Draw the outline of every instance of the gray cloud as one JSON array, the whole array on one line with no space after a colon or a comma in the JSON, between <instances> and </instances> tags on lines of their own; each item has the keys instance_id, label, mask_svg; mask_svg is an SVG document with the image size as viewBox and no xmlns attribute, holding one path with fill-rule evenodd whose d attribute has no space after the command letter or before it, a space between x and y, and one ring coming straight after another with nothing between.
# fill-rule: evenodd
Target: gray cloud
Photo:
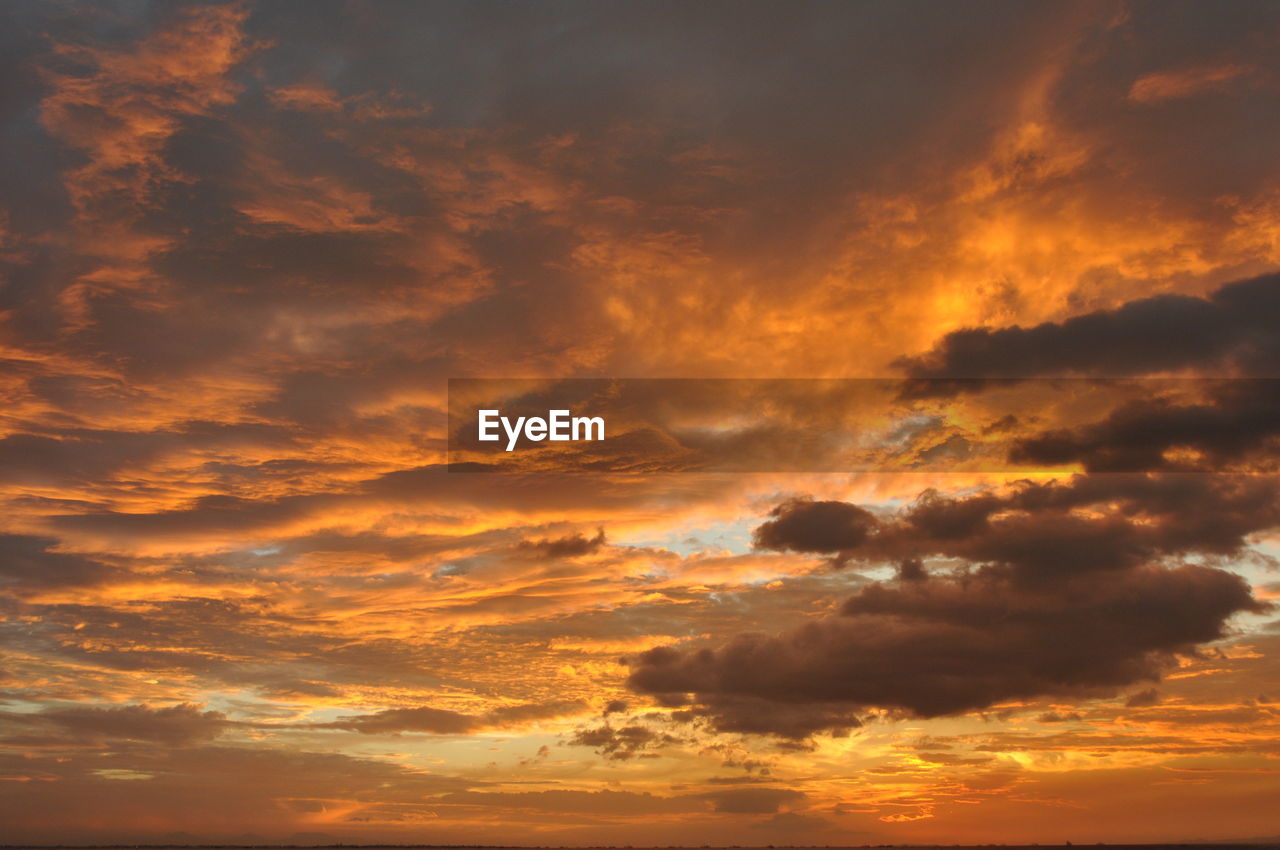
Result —
<instances>
[{"instance_id":1,"label":"gray cloud","mask_svg":"<svg viewBox=\"0 0 1280 850\"><path fill-rule=\"evenodd\" d=\"M192 704L181 704L169 707L153 707L145 705L131 705L100 707L84 706L49 708L30 714L0 711L0 722L14 730L26 730L66 738L69 743L118 742L129 741L155 743L170 747L190 746L207 742L221 735L230 725L224 713L217 711L202 711L200 707Z\"/></svg>"},{"instance_id":2,"label":"gray cloud","mask_svg":"<svg viewBox=\"0 0 1280 850\"><path fill-rule=\"evenodd\" d=\"M1205 298L1165 294L1131 301L1115 309L1086 313L1059 322L1048 322L1029 328L967 329L948 334L925 355L898 361L915 382L908 382L908 394L936 394L981 388L983 379L1068 375L1111 377L1157 373L1187 369L1256 377L1280 377L1280 333L1276 319L1280 314L1280 275L1272 274L1223 286Z\"/></svg>"},{"instance_id":3,"label":"gray cloud","mask_svg":"<svg viewBox=\"0 0 1280 850\"><path fill-rule=\"evenodd\" d=\"M1238 575L1210 566L1176 563L1190 552L1229 556L1241 552L1250 533L1280 524L1275 478L1082 476L1066 484L1025 482L1008 493L946 498L930 492L867 534L844 535L822 525L863 515L833 509L833 503L793 500L778 507L755 535L761 546L831 553L841 563L905 560L914 564L892 581L872 583L845 600L839 613L779 634L743 633L716 648L656 648L632 658L628 686L671 706L690 705L691 714L708 716L716 728L800 739L820 730L843 730L859 724L858 712L875 706L928 717L978 710L1008 699L1109 692L1135 682L1157 679L1176 653L1193 653L1197 646L1222 637L1232 614L1267 610ZM961 565L948 570L926 569L916 558L957 558Z\"/></svg>"}]
</instances>

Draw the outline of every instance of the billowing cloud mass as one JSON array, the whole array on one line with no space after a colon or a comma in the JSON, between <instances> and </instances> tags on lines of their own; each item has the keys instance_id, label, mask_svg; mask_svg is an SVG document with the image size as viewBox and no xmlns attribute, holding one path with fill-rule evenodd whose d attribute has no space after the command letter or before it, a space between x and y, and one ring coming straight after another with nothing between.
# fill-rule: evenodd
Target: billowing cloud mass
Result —
<instances>
[{"instance_id":1,"label":"billowing cloud mass","mask_svg":"<svg viewBox=\"0 0 1280 850\"><path fill-rule=\"evenodd\" d=\"M902 565L896 581L872 583L845 600L837 613L780 635L742 634L717 650L653 649L636 657L628 682L633 689L657 695L666 705L693 701L721 727L802 737L821 728L846 728L855 709L899 709L924 718L982 709L1015 699L1113 693L1120 687L1154 679L1201 644L1223 637L1232 614L1267 610L1235 573L1198 563L1163 564L1193 554L1228 557L1240 554L1248 534L1280 525L1280 493L1273 478L1079 477L1068 484L1024 482L1007 494L948 498L930 490L905 510L853 535L837 531L870 516L864 509L842 503L793 500L776 508L755 534L759 546L831 553L844 561L896 561ZM821 706L797 724L795 706ZM924 559L941 559L937 573L920 565ZM829 712L844 705L845 717Z\"/></svg>"},{"instance_id":2,"label":"billowing cloud mass","mask_svg":"<svg viewBox=\"0 0 1280 850\"><path fill-rule=\"evenodd\" d=\"M100 745L114 741L148 742L169 746L181 746L214 739L224 731L228 724L225 714L215 711L201 711L197 705L180 704L163 708L153 708L143 705L128 705L113 707L73 707L45 710L38 713L5 713L4 720L18 730L27 728L31 736L49 735L46 741L56 740L60 734L74 742ZM20 732L10 743L35 743L40 737L28 737Z\"/></svg>"},{"instance_id":3,"label":"billowing cloud mass","mask_svg":"<svg viewBox=\"0 0 1280 850\"><path fill-rule=\"evenodd\" d=\"M1210 472L1243 469L1258 472L1275 472L1274 460L1280 431L1280 379L1246 379L1205 383L1203 401L1179 402L1156 394L1125 403L1099 421L1067 429L1053 429L1017 440L1009 451L1011 461L1051 466L1077 462L1090 472L1128 472L1154 470Z\"/></svg>"},{"instance_id":4,"label":"billowing cloud mass","mask_svg":"<svg viewBox=\"0 0 1280 850\"><path fill-rule=\"evenodd\" d=\"M1276 612L1280 205L1275 4L1060 3L802 2L152 2L7 4L0 8L0 817L9 844L863 845L1171 842L1273 836L1280 682ZM450 378L529 381L528 404L573 398L576 379L601 378L623 421L669 424L620 432L570 473L513 452L488 474L450 464Z\"/></svg>"},{"instance_id":5,"label":"billowing cloud mass","mask_svg":"<svg viewBox=\"0 0 1280 850\"><path fill-rule=\"evenodd\" d=\"M1069 375L1120 376L1183 373L1220 376L1280 378L1280 331L1273 320L1280 312L1280 275L1273 274L1228 284L1205 296L1161 295L1131 301L1113 309L1090 312L1058 322L1046 322L1032 327L976 328L951 332L926 354L902 360L901 364L912 377L923 379L996 378Z\"/></svg>"}]
</instances>

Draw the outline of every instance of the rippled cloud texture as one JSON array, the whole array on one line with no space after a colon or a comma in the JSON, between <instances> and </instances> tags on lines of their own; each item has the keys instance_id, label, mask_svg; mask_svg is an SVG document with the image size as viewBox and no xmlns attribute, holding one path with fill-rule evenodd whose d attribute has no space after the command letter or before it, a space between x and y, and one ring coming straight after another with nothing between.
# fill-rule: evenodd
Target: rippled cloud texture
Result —
<instances>
[{"instance_id":1,"label":"rippled cloud texture","mask_svg":"<svg viewBox=\"0 0 1280 850\"><path fill-rule=\"evenodd\" d=\"M1277 629L1280 424L1279 8L1273 3L282 2L229 4L11 2L1 10L0 419L0 819L10 842L228 841L609 844L1179 841L1280 835L1280 633ZM866 421L906 459L889 471L831 474L461 474L447 471L448 378L892 378L897 419ZM1007 473L947 471L996 438L1008 447Z\"/></svg>"}]
</instances>

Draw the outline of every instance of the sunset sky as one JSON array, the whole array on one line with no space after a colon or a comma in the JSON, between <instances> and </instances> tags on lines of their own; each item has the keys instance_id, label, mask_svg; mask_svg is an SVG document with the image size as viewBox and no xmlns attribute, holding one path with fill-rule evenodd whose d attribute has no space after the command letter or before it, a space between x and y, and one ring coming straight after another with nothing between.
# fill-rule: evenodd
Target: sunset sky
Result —
<instances>
[{"instance_id":1,"label":"sunset sky","mask_svg":"<svg viewBox=\"0 0 1280 850\"><path fill-rule=\"evenodd\" d=\"M1273 2L616 2L84 2L9 0L0 12L0 843L233 842L615 845L1150 842L1277 837L1280 833L1280 244L1280 5ZM563 471L514 451L500 472L450 454L449 379L520 379L539 398L560 397L573 379L878 379L827 384L670 382L620 421L592 469ZM858 441L856 463L795 438L797 410ZM675 472L694 443L717 463Z\"/></svg>"}]
</instances>

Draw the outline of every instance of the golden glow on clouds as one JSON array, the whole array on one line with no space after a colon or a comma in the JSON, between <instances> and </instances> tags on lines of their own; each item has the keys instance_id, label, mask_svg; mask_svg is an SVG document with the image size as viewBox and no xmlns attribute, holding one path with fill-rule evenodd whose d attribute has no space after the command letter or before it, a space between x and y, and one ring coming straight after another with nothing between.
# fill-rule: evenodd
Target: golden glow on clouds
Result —
<instances>
[{"instance_id":1,"label":"golden glow on clouds","mask_svg":"<svg viewBox=\"0 0 1280 850\"><path fill-rule=\"evenodd\" d=\"M887 126L835 155L785 135L792 113L755 126L749 109L689 118L649 88L630 92L625 121L588 79L568 119L554 100L502 121L408 71L395 83L329 43L313 47L273 11L241 3L157 9L144 27L96 10L80 31L58 16L39 20L37 132L62 157L43 179L60 193L44 223L18 228L18 208L0 215L0 259L30 285L30 303L3 302L0 430L15 462L2 487L8 534L44 539L15 554L0 595L5 644L0 684L0 777L17 789L4 813L22 841L138 840L179 832L205 838L459 842L751 844L1176 840L1274 835L1280 644L1259 618L1165 679L1145 705L1131 693L1057 697L925 721L878 711L862 728L801 743L713 731L703 718L682 723L625 688L621 656L664 644L713 644L740 631L780 631L829 614L868 577L807 555L751 551L750 532L786 496L845 499L888 509L931 487L959 493L1025 476L896 472L857 475L461 476L443 473L447 376L883 377L954 329L1049 322L1160 292L1199 294L1280 263L1280 195L1273 164L1253 160L1248 191L1211 172L1196 184L1146 145L1151 113L1274 91L1274 73L1254 59L1198 57L1115 68L1116 38L1144 39L1140 25L1081 5L1058 23L1022 22L1032 55L940 102L921 90L918 133L893 125L912 92L893 90L864 121ZM955 400L956 420L975 433L1000 414L1035 408L1026 430L1087 423L1108 406L1060 391L1042 398L996 391L980 403ZM396 35L396 6L353 11L351 53L378 56L370 32ZM483 97L515 111L532 76ZM1270 575L1243 564L1261 599L1277 595ZM739 109L760 93L724 92ZM614 60L596 57L606 87Z\"/></svg>"}]
</instances>

